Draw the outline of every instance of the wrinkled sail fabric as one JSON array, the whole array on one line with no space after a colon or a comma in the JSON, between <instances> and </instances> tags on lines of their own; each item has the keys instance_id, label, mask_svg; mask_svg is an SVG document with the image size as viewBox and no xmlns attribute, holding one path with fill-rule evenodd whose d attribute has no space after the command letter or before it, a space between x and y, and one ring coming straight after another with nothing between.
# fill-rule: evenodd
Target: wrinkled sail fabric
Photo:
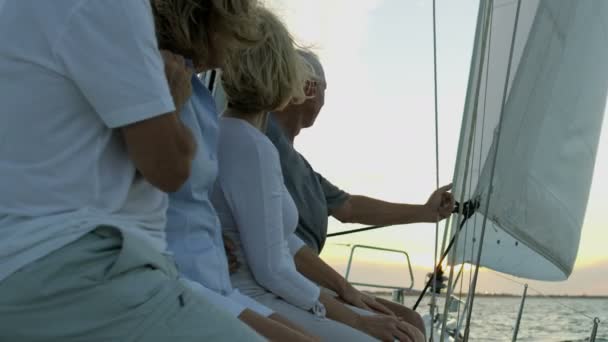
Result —
<instances>
[{"instance_id":1,"label":"wrinkled sail fabric","mask_svg":"<svg viewBox=\"0 0 608 342\"><path fill-rule=\"evenodd\" d=\"M480 266L520 277L541 280L566 280L571 273L576 259L591 183L608 90L608 0L573 1L567 0L523 0L515 31L517 1L494 1L488 26L484 24L485 18L480 15L472 62L454 179L454 193L457 200L480 198L481 206L477 213L465 224L449 262L455 264L466 262L475 263L483 222L487 221ZM498 133L513 33L515 38L501 129ZM457 220L453 220L452 233L456 231ZM496 163L492 178L495 154Z\"/></svg>"}]
</instances>

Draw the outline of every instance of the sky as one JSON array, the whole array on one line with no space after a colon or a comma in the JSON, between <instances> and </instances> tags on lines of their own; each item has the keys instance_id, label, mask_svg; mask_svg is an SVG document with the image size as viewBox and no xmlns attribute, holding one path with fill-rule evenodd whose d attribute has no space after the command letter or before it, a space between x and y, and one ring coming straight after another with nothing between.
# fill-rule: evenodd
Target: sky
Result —
<instances>
[{"instance_id":1,"label":"sky","mask_svg":"<svg viewBox=\"0 0 608 342\"><path fill-rule=\"evenodd\" d=\"M425 0L266 0L266 4L280 15L300 44L311 48L318 53L325 68L328 86L325 105L314 127L303 131L296 140L296 147L309 161L318 172L349 193L366 195L393 202L424 203L436 185L434 119L432 21L432 1ZM450 183L453 175L477 15L478 0L437 0L438 92L439 130L439 177L441 185ZM608 295L608 225L602 212L608 208L608 181L600 176L608 173L608 123L604 120L590 197L575 269L568 281L556 283L529 281L532 287L546 294L569 294ZM321 257L343 273L349 251L347 244L363 244L407 251L413 264L416 289L423 286L424 274L432 268L435 231L434 224L414 224L387 228L382 230L329 239ZM366 252L357 254L351 275L352 280L410 286L402 255ZM520 293L523 280L482 270L478 287L480 292L497 292ZM332 219L329 226L330 233L360 227L342 224Z\"/></svg>"}]
</instances>

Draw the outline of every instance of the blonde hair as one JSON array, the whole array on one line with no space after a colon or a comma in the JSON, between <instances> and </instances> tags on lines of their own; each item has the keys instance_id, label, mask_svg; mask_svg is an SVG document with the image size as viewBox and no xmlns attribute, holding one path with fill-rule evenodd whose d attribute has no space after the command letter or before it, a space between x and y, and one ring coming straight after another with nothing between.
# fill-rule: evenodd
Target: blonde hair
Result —
<instances>
[{"instance_id":1,"label":"blonde hair","mask_svg":"<svg viewBox=\"0 0 608 342\"><path fill-rule=\"evenodd\" d=\"M211 32L219 33L226 42L227 47L256 45L261 39L258 29L258 0L151 0L152 7L154 14L158 41L161 49L168 49L174 52L191 56L195 55L204 60L209 58L209 50L213 48L210 36Z\"/></svg>"},{"instance_id":2,"label":"blonde hair","mask_svg":"<svg viewBox=\"0 0 608 342\"><path fill-rule=\"evenodd\" d=\"M264 37L261 43L255 46L239 51L231 56L223 69L222 78L222 83L228 102L229 108L241 114L257 114L261 112L276 110L290 102L301 103L305 101L304 85L312 76L313 70L303 57L297 52L294 40L285 26L277 16L267 9L260 9L260 32Z\"/></svg>"}]
</instances>

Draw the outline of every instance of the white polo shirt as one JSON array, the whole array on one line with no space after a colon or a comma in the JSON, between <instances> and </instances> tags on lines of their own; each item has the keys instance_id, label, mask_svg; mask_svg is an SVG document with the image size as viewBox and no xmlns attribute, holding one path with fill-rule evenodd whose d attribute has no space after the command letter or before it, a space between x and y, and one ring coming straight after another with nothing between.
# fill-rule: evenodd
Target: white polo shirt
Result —
<instances>
[{"instance_id":1,"label":"white polo shirt","mask_svg":"<svg viewBox=\"0 0 608 342\"><path fill-rule=\"evenodd\" d=\"M77 239L99 225L106 224L137 234L150 242L160 251L165 251L164 232L167 196L138 176L117 128L174 110L155 36L153 17L148 0L58 0L48 1L24 0L0 1L0 122L0 280L29 263Z\"/></svg>"}]
</instances>

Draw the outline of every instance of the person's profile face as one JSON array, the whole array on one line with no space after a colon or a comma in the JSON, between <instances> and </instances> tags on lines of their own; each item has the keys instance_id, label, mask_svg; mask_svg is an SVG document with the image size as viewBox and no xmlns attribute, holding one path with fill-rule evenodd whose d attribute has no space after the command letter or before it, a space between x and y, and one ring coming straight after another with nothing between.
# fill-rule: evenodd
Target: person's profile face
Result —
<instances>
[{"instance_id":1,"label":"person's profile face","mask_svg":"<svg viewBox=\"0 0 608 342\"><path fill-rule=\"evenodd\" d=\"M325 81L321 80L318 80L313 82L310 86L311 89L307 89L307 95L312 97L303 103L303 114L304 116L302 121L304 129L312 126L315 122L321 110L324 105L326 88L327 86Z\"/></svg>"}]
</instances>

